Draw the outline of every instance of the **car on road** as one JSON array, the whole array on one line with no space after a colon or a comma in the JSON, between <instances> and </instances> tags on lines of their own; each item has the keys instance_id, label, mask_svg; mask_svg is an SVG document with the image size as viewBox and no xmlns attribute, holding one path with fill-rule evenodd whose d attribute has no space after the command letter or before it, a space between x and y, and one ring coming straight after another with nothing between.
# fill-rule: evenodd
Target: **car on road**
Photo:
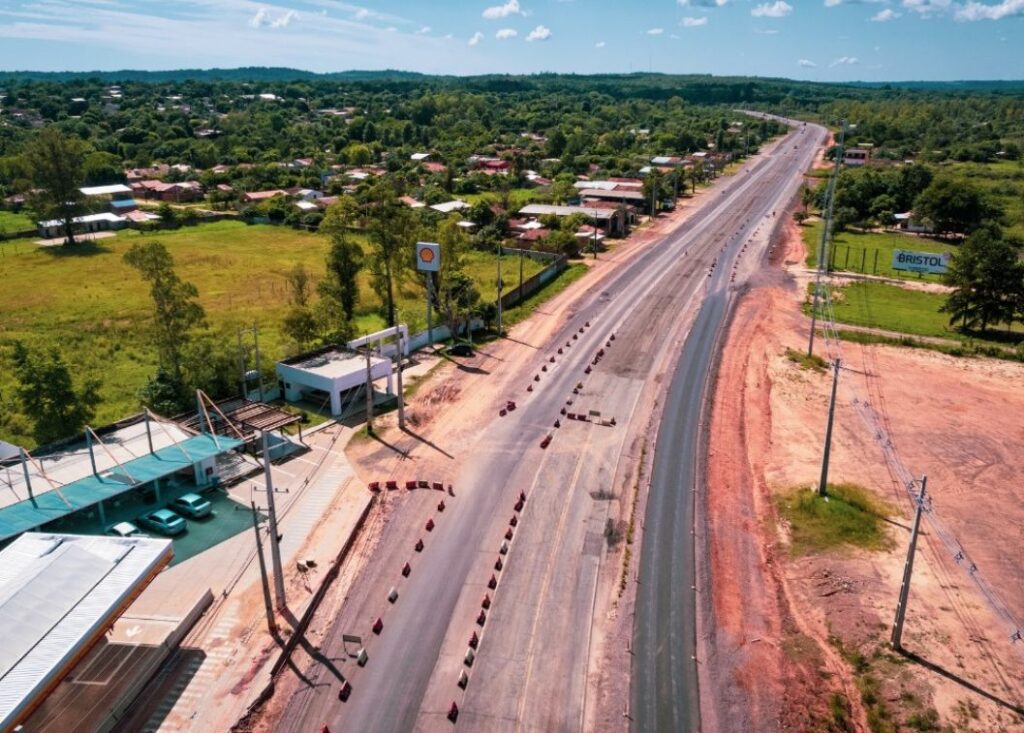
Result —
<instances>
[{"instance_id":1,"label":"car on road","mask_svg":"<svg viewBox=\"0 0 1024 733\"><path fill-rule=\"evenodd\" d=\"M126 538L133 537L137 537L141 536L141 532L138 527L131 523L126 521L124 521L114 525L107 530L107 534L113 536Z\"/></svg>"},{"instance_id":2,"label":"car on road","mask_svg":"<svg viewBox=\"0 0 1024 733\"><path fill-rule=\"evenodd\" d=\"M162 508L149 513L139 518L138 522L144 526L157 532L164 535L171 536L177 535L185 532L187 528L187 524L185 520L177 514L167 508Z\"/></svg>"},{"instance_id":3,"label":"car on road","mask_svg":"<svg viewBox=\"0 0 1024 733\"><path fill-rule=\"evenodd\" d=\"M212 511L212 505L210 501L195 493L188 493L172 501L170 506L178 513L188 516L194 519L199 519L210 515Z\"/></svg>"}]
</instances>

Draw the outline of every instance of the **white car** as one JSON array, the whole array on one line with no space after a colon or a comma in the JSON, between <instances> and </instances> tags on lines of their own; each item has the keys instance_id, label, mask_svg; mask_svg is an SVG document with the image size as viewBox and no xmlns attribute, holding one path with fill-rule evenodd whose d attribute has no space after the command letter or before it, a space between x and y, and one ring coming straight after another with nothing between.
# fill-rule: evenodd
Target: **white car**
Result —
<instances>
[{"instance_id":1,"label":"white car","mask_svg":"<svg viewBox=\"0 0 1024 733\"><path fill-rule=\"evenodd\" d=\"M124 538L141 536L140 530L133 524L124 520L114 525L107 530L107 534Z\"/></svg>"}]
</instances>

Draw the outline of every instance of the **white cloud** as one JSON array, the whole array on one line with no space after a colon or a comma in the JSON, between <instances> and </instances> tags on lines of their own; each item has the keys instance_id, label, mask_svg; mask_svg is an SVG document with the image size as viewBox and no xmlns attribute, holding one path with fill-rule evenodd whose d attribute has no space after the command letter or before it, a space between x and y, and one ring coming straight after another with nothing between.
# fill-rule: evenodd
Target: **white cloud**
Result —
<instances>
[{"instance_id":1,"label":"white cloud","mask_svg":"<svg viewBox=\"0 0 1024 733\"><path fill-rule=\"evenodd\" d=\"M1007 0L991 5L972 0L956 10L955 20L964 21L993 20L999 20L1006 17L1024 15L1024 0Z\"/></svg>"},{"instance_id":2,"label":"white cloud","mask_svg":"<svg viewBox=\"0 0 1024 733\"><path fill-rule=\"evenodd\" d=\"M944 13L949 10L953 0L903 0L902 4L904 8L926 17L931 15Z\"/></svg>"},{"instance_id":3,"label":"white cloud","mask_svg":"<svg viewBox=\"0 0 1024 733\"><path fill-rule=\"evenodd\" d=\"M874 15L870 20L873 22L877 22L881 23L888 22L897 18L901 15L890 8L885 8Z\"/></svg>"},{"instance_id":4,"label":"white cloud","mask_svg":"<svg viewBox=\"0 0 1024 733\"><path fill-rule=\"evenodd\" d=\"M797 63L799 66L807 68L813 68L818 67L816 63L810 60L806 59L799 59Z\"/></svg>"},{"instance_id":5,"label":"white cloud","mask_svg":"<svg viewBox=\"0 0 1024 733\"><path fill-rule=\"evenodd\" d=\"M500 40L505 40L509 39L514 38L518 36L518 32L514 29L504 28L506 29L501 29L496 32L495 37Z\"/></svg>"},{"instance_id":6,"label":"white cloud","mask_svg":"<svg viewBox=\"0 0 1024 733\"><path fill-rule=\"evenodd\" d=\"M595 48L604 48L606 45L605 41L602 40L595 43Z\"/></svg>"},{"instance_id":7,"label":"white cloud","mask_svg":"<svg viewBox=\"0 0 1024 733\"><path fill-rule=\"evenodd\" d=\"M783 0L777 0L773 3L763 3L751 9L751 15L755 17L763 17L780 18L789 15L793 10L793 6Z\"/></svg>"},{"instance_id":8,"label":"white cloud","mask_svg":"<svg viewBox=\"0 0 1024 733\"><path fill-rule=\"evenodd\" d=\"M372 16L372 12L366 8L359 8L356 12L354 16L357 20L364 20Z\"/></svg>"},{"instance_id":9,"label":"white cloud","mask_svg":"<svg viewBox=\"0 0 1024 733\"><path fill-rule=\"evenodd\" d=\"M423 26L417 31L416 32L417 35L424 35L430 33L432 29L431 28L430 26Z\"/></svg>"},{"instance_id":10,"label":"white cloud","mask_svg":"<svg viewBox=\"0 0 1024 733\"><path fill-rule=\"evenodd\" d=\"M490 20L506 18L512 15L525 15L521 8L518 0L508 0L503 4L486 8L482 13L482 17Z\"/></svg>"},{"instance_id":11,"label":"white cloud","mask_svg":"<svg viewBox=\"0 0 1024 733\"><path fill-rule=\"evenodd\" d=\"M824 5L827 7L834 7L845 4L847 5L862 4L887 4L889 0L825 0Z\"/></svg>"},{"instance_id":12,"label":"white cloud","mask_svg":"<svg viewBox=\"0 0 1024 733\"><path fill-rule=\"evenodd\" d=\"M777 29L754 29L754 33L762 35L777 35L780 31Z\"/></svg>"},{"instance_id":13,"label":"white cloud","mask_svg":"<svg viewBox=\"0 0 1024 733\"><path fill-rule=\"evenodd\" d=\"M682 7L704 7L708 8L715 7L721 7L728 4L729 0L677 0L677 4Z\"/></svg>"},{"instance_id":14,"label":"white cloud","mask_svg":"<svg viewBox=\"0 0 1024 733\"><path fill-rule=\"evenodd\" d=\"M858 57L844 56L836 59L832 61L829 65L831 67L842 65L855 65L859 63Z\"/></svg>"},{"instance_id":15,"label":"white cloud","mask_svg":"<svg viewBox=\"0 0 1024 733\"><path fill-rule=\"evenodd\" d=\"M269 8L264 7L260 7L249 22L249 25L254 28L268 27L273 29L284 28L290 25L291 22L299 16L294 10L290 10L277 16L276 18L272 18Z\"/></svg>"},{"instance_id":16,"label":"white cloud","mask_svg":"<svg viewBox=\"0 0 1024 733\"><path fill-rule=\"evenodd\" d=\"M652 28L647 30L645 34L653 36L661 35L665 32L663 28Z\"/></svg>"},{"instance_id":17,"label":"white cloud","mask_svg":"<svg viewBox=\"0 0 1024 733\"><path fill-rule=\"evenodd\" d=\"M477 46L484 37L482 33L478 31L469 39L468 44L470 46Z\"/></svg>"},{"instance_id":18,"label":"white cloud","mask_svg":"<svg viewBox=\"0 0 1024 733\"><path fill-rule=\"evenodd\" d=\"M552 34L549 28L542 25L539 25L531 31L527 36L525 40L528 42L539 41L545 41L549 39Z\"/></svg>"},{"instance_id":19,"label":"white cloud","mask_svg":"<svg viewBox=\"0 0 1024 733\"><path fill-rule=\"evenodd\" d=\"M708 19L705 15L704 17L685 17L680 21L680 25L684 27L690 28L704 26L708 24Z\"/></svg>"}]
</instances>

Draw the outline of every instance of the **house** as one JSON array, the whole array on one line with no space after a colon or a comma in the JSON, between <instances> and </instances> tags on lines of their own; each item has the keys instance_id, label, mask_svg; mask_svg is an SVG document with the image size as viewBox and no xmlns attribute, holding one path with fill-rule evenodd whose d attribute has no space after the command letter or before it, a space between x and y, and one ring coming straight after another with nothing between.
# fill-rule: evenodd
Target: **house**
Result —
<instances>
[{"instance_id":1,"label":"house","mask_svg":"<svg viewBox=\"0 0 1024 733\"><path fill-rule=\"evenodd\" d=\"M581 198L585 201L595 200L598 201L605 201L642 206L646 203L646 198L641 191L633 189L612 190L598 189L585 189L580 191Z\"/></svg>"},{"instance_id":2,"label":"house","mask_svg":"<svg viewBox=\"0 0 1024 733\"><path fill-rule=\"evenodd\" d=\"M844 151L843 164L847 166L862 166L868 164L871 158L871 153L870 149L863 147L858 148L849 148Z\"/></svg>"},{"instance_id":3,"label":"house","mask_svg":"<svg viewBox=\"0 0 1024 733\"><path fill-rule=\"evenodd\" d=\"M683 158L676 156L654 156L650 161L653 166L658 167L676 168L682 166L685 162Z\"/></svg>"},{"instance_id":4,"label":"house","mask_svg":"<svg viewBox=\"0 0 1024 733\"><path fill-rule=\"evenodd\" d=\"M517 238L519 241L531 243L543 240L549 236L551 232L549 229L542 227L538 227L520 233Z\"/></svg>"},{"instance_id":5,"label":"house","mask_svg":"<svg viewBox=\"0 0 1024 733\"><path fill-rule=\"evenodd\" d=\"M443 173L447 171L447 167L444 163L427 161L422 164L422 168L427 172L436 174L439 173Z\"/></svg>"},{"instance_id":6,"label":"house","mask_svg":"<svg viewBox=\"0 0 1024 733\"><path fill-rule=\"evenodd\" d=\"M72 221L73 228L77 234L120 229L126 225L127 220L123 217L108 212L76 217ZM40 237L47 239L64 238L64 220L56 219L38 222L37 227Z\"/></svg>"},{"instance_id":7,"label":"house","mask_svg":"<svg viewBox=\"0 0 1024 733\"><path fill-rule=\"evenodd\" d=\"M281 189L272 189L270 190L249 192L243 193L243 201L246 203L257 203L271 199L280 196L288 196L288 192Z\"/></svg>"},{"instance_id":8,"label":"house","mask_svg":"<svg viewBox=\"0 0 1024 733\"><path fill-rule=\"evenodd\" d=\"M297 208L304 212L318 211L320 208L317 203L307 200L299 200L295 202L296 209Z\"/></svg>"},{"instance_id":9,"label":"house","mask_svg":"<svg viewBox=\"0 0 1024 733\"><path fill-rule=\"evenodd\" d=\"M410 160L416 162L420 162L428 160L430 157L430 153L415 153L410 156Z\"/></svg>"},{"instance_id":10,"label":"house","mask_svg":"<svg viewBox=\"0 0 1024 733\"><path fill-rule=\"evenodd\" d=\"M123 199L121 200L114 200L110 202L110 208L112 213L123 216L129 212L137 210L138 206L137 202L133 199Z\"/></svg>"},{"instance_id":11,"label":"house","mask_svg":"<svg viewBox=\"0 0 1024 733\"><path fill-rule=\"evenodd\" d=\"M600 242L605 239L606 235L597 228L590 225L585 225L579 228L574 235L577 239Z\"/></svg>"},{"instance_id":12,"label":"house","mask_svg":"<svg viewBox=\"0 0 1024 733\"><path fill-rule=\"evenodd\" d=\"M79 191L85 196L91 198L104 198L109 199L116 195L127 194L133 193L131 188L122 184L107 185L79 188Z\"/></svg>"},{"instance_id":13,"label":"house","mask_svg":"<svg viewBox=\"0 0 1024 733\"><path fill-rule=\"evenodd\" d=\"M202 185L196 181L189 181L173 183L169 183L157 180L145 180L136 182L131 185L132 191L136 194L141 194L145 199L179 203L195 201L201 199L204 193Z\"/></svg>"},{"instance_id":14,"label":"house","mask_svg":"<svg viewBox=\"0 0 1024 733\"><path fill-rule=\"evenodd\" d=\"M314 201L323 198L324 195L322 191L306 188L292 188L287 189L288 193L294 197L307 201Z\"/></svg>"},{"instance_id":15,"label":"house","mask_svg":"<svg viewBox=\"0 0 1024 733\"><path fill-rule=\"evenodd\" d=\"M924 234L930 234L934 232L933 227L924 221L914 218L914 213L910 211L906 212L894 214L895 227L901 230L909 233Z\"/></svg>"},{"instance_id":16,"label":"house","mask_svg":"<svg viewBox=\"0 0 1024 733\"><path fill-rule=\"evenodd\" d=\"M608 236L625 236L628 227L626 207L614 204L608 204L608 208L600 205L566 206L538 204L530 204L520 209L519 215L535 217L551 215L561 218L581 214L603 229Z\"/></svg>"},{"instance_id":17,"label":"house","mask_svg":"<svg viewBox=\"0 0 1024 733\"><path fill-rule=\"evenodd\" d=\"M456 199L451 201L441 203L433 205L430 208L441 213L446 214L470 208L470 205L464 201Z\"/></svg>"},{"instance_id":18,"label":"house","mask_svg":"<svg viewBox=\"0 0 1024 733\"><path fill-rule=\"evenodd\" d=\"M404 204L414 209L426 207L424 203L412 197L413 196L404 195L398 199Z\"/></svg>"}]
</instances>

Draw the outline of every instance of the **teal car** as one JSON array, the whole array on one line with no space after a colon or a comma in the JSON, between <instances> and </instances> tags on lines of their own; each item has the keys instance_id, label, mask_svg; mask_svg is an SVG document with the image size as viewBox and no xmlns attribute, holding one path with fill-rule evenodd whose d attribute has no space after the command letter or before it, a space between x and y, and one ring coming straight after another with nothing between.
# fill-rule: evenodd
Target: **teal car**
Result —
<instances>
[{"instance_id":1,"label":"teal car","mask_svg":"<svg viewBox=\"0 0 1024 733\"><path fill-rule=\"evenodd\" d=\"M139 518L138 522L144 526L160 534L168 536L173 536L178 535L186 531L188 525L182 517L166 508L162 508L149 513Z\"/></svg>"},{"instance_id":2,"label":"teal car","mask_svg":"<svg viewBox=\"0 0 1024 733\"><path fill-rule=\"evenodd\" d=\"M188 493L174 500L170 505L177 513L185 515L195 519L199 519L210 515L212 511L212 505L210 501L195 493Z\"/></svg>"}]
</instances>

